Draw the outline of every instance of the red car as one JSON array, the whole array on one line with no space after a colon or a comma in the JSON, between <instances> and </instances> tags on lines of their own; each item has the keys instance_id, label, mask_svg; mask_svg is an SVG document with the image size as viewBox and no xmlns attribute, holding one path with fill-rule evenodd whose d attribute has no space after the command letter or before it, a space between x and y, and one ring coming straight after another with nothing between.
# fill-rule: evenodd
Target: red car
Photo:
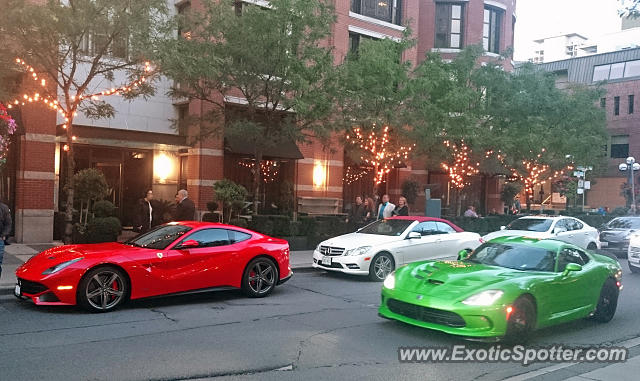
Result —
<instances>
[{"instance_id":1,"label":"red car","mask_svg":"<svg viewBox=\"0 0 640 381\"><path fill-rule=\"evenodd\" d=\"M71 245L52 248L34 256L16 270L17 283L15 293L20 299L30 299L38 305L79 305L91 311L104 312L114 309L129 299L137 299L163 295L225 289L241 289L248 297L264 297L271 293L276 285L286 282L293 274L289 264L289 247L287 241L270 237L239 227L215 223L195 222L180 222L163 225L124 243L114 243Z\"/></svg>"}]
</instances>

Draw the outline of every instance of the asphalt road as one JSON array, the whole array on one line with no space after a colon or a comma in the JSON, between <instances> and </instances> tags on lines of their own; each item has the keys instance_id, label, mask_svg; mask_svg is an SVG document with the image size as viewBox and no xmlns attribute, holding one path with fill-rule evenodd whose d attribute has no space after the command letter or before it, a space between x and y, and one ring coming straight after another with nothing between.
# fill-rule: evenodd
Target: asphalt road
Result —
<instances>
[{"instance_id":1,"label":"asphalt road","mask_svg":"<svg viewBox=\"0 0 640 381\"><path fill-rule=\"evenodd\" d=\"M238 292L222 292L139 301L108 314L89 314L73 308L41 308L8 296L0 296L0 380L159 380L220 378L225 379L278 380L325 379L400 380L497 380L549 367L553 364L537 364L526 367L514 363L492 364L399 364L397 352L398 346L425 346L463 344L467 342L454 337L382 319L376 315L381 285L360 278L315 271L297 272L292 280L279 288L267 299L246 299ZM588 345L619 342L639 337L638 312L640 308L640 275L632 275L623 260L624 286L615 318L607 325L585 320L538 331L530 345L562 344L567 345ZM562 379L600 367L605 364L578 364L545 375L544 379ZM640 355L640 345L631 349L632 356ZM480 349L488 344L468 343Z\"/></svg>"}]
</instances>

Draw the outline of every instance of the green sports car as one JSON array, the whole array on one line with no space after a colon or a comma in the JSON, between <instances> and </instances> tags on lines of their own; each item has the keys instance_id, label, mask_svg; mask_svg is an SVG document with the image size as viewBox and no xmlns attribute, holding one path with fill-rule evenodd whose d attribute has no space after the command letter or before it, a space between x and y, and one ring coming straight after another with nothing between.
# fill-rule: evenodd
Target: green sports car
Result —
<instances>
[{"instance_id":1,"label":"green sports car","mask_svg":"<svg viewBox=\"0 0 640 381\"><path fill-rule=\"evenodd\" d=\"M501 237L483 244L471 253L461 252L458 260L417 262L399 268L384 280L379 316L418 326L476 339L505 339L509 341L524 341L534 329L587 317L603 322L611 321L615 313L619 292L622 288L621 279L622 272L619 263L614 259L587 251L561 241L518 237Z\"/></svg>"}]
</instances>

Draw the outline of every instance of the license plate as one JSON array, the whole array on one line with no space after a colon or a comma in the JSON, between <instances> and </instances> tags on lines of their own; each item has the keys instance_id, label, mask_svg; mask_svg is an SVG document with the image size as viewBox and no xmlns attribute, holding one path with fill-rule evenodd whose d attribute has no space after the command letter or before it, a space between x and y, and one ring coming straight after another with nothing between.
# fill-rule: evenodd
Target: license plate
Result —
<instances>
[{"instance_id":1,"label":"license plate","mask_svg":"<svg viewBox=\"0 0 640 381\"><path fill-rule=\"evenodd\" d=\"M323 256L322 261L322 265L324 265L331 266L332 262L332 258L329 256Z\"/></svg>"},{"instance_id":2,"label":"license plate","mask_svg":"<svg viewBox=\"0 0 640 381\"><path fill-rule=\"evenodd\" d=\"M601 242L601 247L603 247L603 248L608 246L608 242Z\"/></svg>"},{"instance_id":3,"label":"license plate","mask_svg":"<svg viewBox=\"0 0 640 381\"><path fill-rule=\"evenodd\" d=\"M20 297L21 295L21 289L19 284L16 284L14 292L16 296Z\"/></svg>"}]
</instances>

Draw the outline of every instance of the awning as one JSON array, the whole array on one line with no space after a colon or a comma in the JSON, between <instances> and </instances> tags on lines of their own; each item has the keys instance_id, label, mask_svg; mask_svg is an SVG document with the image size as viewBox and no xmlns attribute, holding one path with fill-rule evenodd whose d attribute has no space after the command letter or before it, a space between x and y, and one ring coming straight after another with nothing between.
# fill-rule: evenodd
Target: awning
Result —
<instances>
[{"instance_id":1,"label":"awning","mask_svg":"<svg viewBox=\"0 0 640 381\"><path fill-rule=\"evenodd\" d=\"M295 160L304 158L297 145L296 142L290 139L287 139L274 146L265 147L263 154L264 159L293 159ZM225 152L241 155L245 155L253 157L255 153L255 149L253 144L248 142L240 137L232 137L228 136L224 138L225 148Z\"/></svg>"}]
</instances>

